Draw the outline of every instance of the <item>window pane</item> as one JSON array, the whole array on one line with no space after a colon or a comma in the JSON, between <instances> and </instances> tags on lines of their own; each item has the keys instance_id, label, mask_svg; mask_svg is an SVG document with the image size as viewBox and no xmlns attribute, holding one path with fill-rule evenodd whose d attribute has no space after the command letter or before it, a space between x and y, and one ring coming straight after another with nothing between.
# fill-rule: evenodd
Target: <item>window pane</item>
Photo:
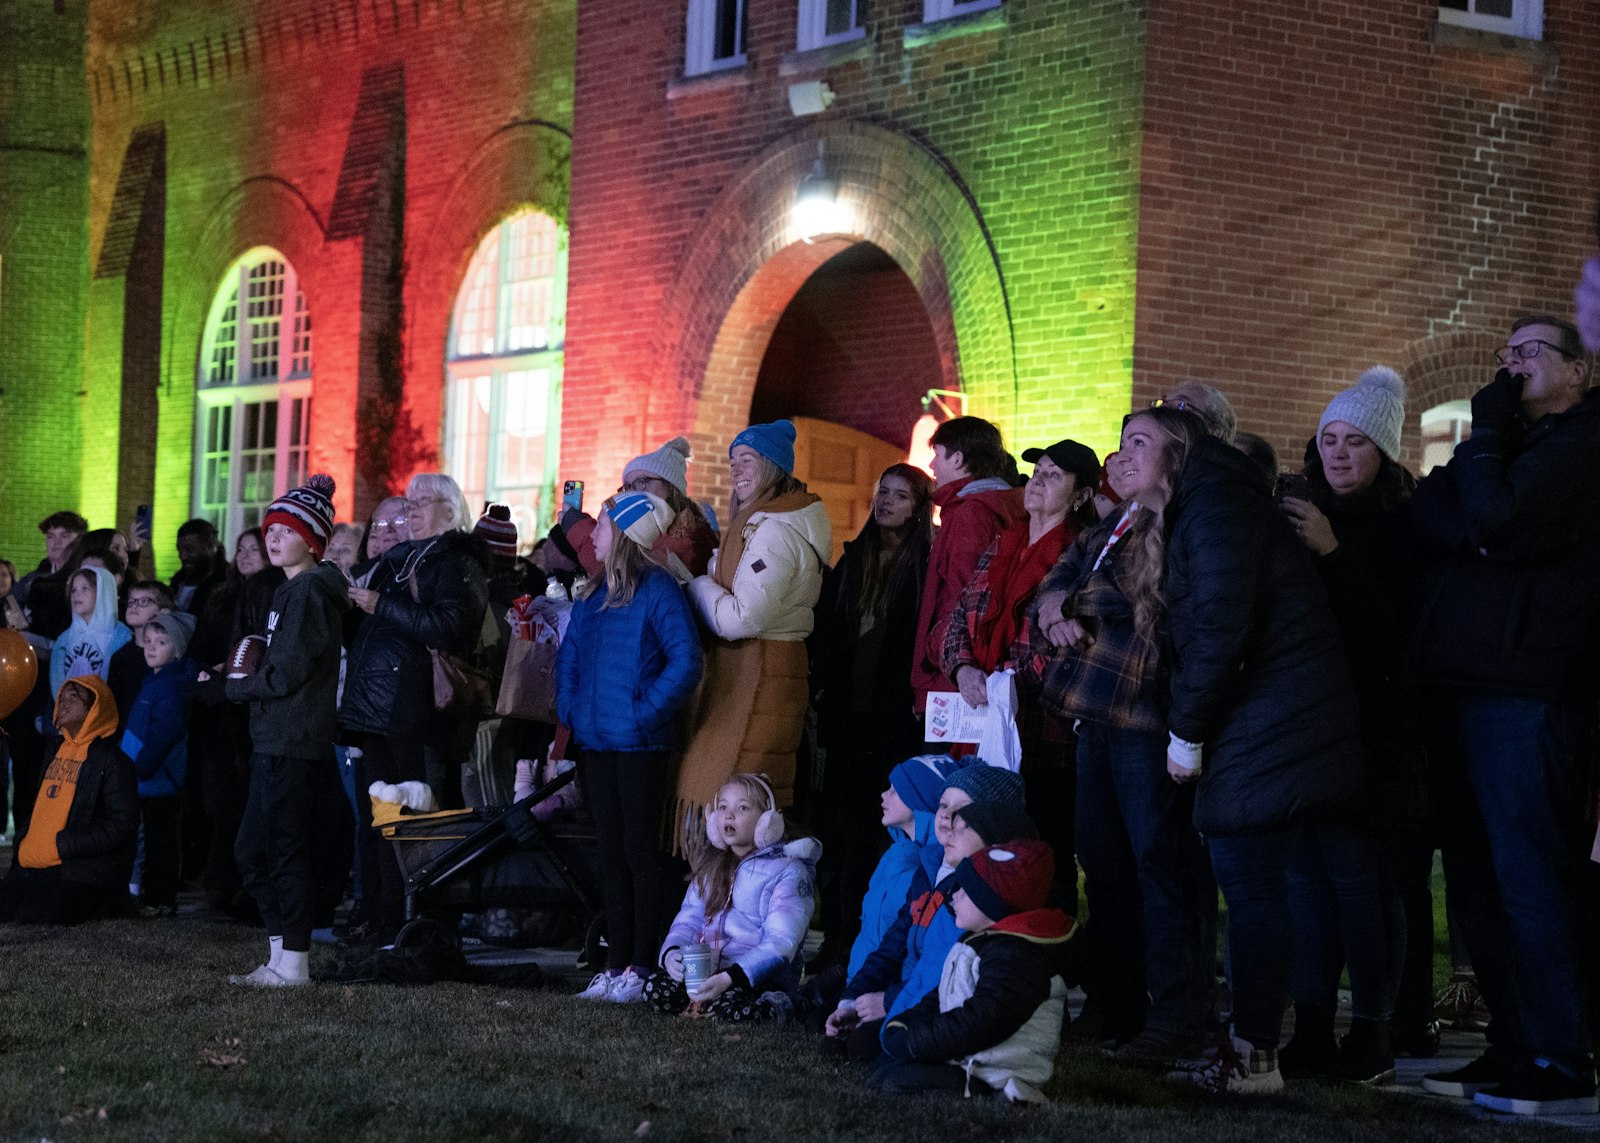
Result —
<instances>
[{"instance_id":1,"label":"window pane","mask_svg":"<svg viewBox=\"0 0 1600 1143\"><path fill-rule=\"evenodd\" d=\"M474 255L458 298L454 318L453 357L470 357L494 353L499 273L500 232L497 227L482 239Z\"/></svg>"},{"instance_id":2,"label":"window pane","mask_svg":"<svg viewBox=\"0 0 1600 1143\"><path fill-rule=\"evenodd\" d=\"M1465 12L1469 10L1469 5L1468 0L1440 0L1440 7Z\"/></svg>"},{"instance_id":3,"label":"window pane","mask_svg":"<svg viewBox=\"0 0 1600 1143\"><path fill-rule=\"evenodd\" d=\"M311 318L302 292L297 287L293 335L291 367L291 375L297 377L310 376L312 371L311 358Z\"/></svg>"},{"instance_id":4,"label":"window pane","mask_svg":"<svg viewBox=\"0 0 1600 1143\"><path fill-rule=\"evenodd\" d=\"M743 0L716 0L713 34L712 58L716 60L725 59L741 54L743 37L742 32Z\"/></svg>"},{"instance_id":5,"label":"window pane","mask_svg":"<svg viewBox=\"0 0 1600 1143\"><path fill-rule=\"evenodd\" d=\"M476 510L487 497L488 457L490 434L490 397L491 379L487 376L452 378L448 381L445 440L445 471L455 479L472 507Z\"/></svg>"},{"instance_id":6,"label":"window pane","mask_svg":"<svg viewBox=\"0 0 1600 1143\"><path fill-rule=\"evenodd\" d=\"M247 315L251 348L250 378L254 381L277 380L283 305L284 263L276 261L265 261L251 268L247 276Z\"/></svg>"},{"instance_id":7,"label":"window pane","mask_svg":"<svg viewBox=\"0 0 1600 1143\"><path fill-rule=\"evenodd\" d=\"M232 384L235 378L237 338L238 289L236 283L230 290L228 301L218 322L213 337L212 357L205 383L221 385Z\"/></svg>"},{"instance_id":8,"label":"window pane","mask_svg":"<svg viewBox=\"0 0 1600 1143\"><path fill-rule=\"evenodd\" d=\"M825 33L830 36L841 34L853 30L856 26L856 0L827 0Z\"/></svg>"},{"instance_id":9,"label":"window pane","mask_svg":"<svg viewBox=\"0 0 1600 1143\"><path fill-rule=\"evenodd\" d=\"M1513 14L1513 0L1475 0L1474 9L1482 15L1509 19Z\"/></svg>"}]
</instances>

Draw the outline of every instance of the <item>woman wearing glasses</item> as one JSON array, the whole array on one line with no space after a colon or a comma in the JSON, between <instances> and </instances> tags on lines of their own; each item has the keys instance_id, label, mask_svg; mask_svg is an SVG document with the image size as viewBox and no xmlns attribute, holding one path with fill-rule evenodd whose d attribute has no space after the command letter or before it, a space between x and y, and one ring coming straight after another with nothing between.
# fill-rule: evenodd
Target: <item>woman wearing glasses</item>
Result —
<instances>
[{"instance_id":1,"label":"woman wearing glasses","mask_svg":"<svg viewBox=\"0 0 1600 1143\"><path fill-rule=\"evenodd\" d=\"M469 657L476 651L487 607L488 549L469 532L475 520L455 480L440 472L415 475L406 489L404 521L410 538L385 550L364 586L351 585L348 596L362 614L348 647L345 687L339 711L341 729L358 738L362 754L357 764L357 791L365 791L372 782L428 781L441 807L460 806L460 769L448 760L466 756L459 740L476 726L434 710L432 649ZM362 903L378 902L376 916L370 908L352 927L359 934L362 920L371 926L367 934L387 942L404 921L404 883L390 847L377 845L365 820L361 822ZM365 799L358 798L364 819L371 811Z\"/></svg>"}]
</instances>

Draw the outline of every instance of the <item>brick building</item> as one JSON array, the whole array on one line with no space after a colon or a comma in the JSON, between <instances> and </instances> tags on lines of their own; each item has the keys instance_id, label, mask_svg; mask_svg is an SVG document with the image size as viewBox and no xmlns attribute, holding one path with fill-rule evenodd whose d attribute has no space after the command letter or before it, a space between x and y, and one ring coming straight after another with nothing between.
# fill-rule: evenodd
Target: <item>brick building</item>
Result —
<instances>
[{"instance_id":1,"label":"brick building","mask_svg":"<svg viewBox=\"0 0 1600 1143\"><path fill-rule=\"evenodd\" d=\"M1593 0L1390 0L1378 6L1339 0L1302 12L1201 0L695 0L291 0L278 4L0 0L0 552L33 553L32 521L71 504L102 524L153 501L159 537L201 511L235 532L270 492L310 468L334 473L348 517L422 466L443 465L473 494L517 501L527 524L548 512L557 475L609 491L624 460L681 431L696 444L693 491L722 501L724 444L748 419L795 413L904 448L927 389L958 392L1020 447L1070 434L1107 448L1122 414L1180 376L1210 377L1235 397L1243 422L1294 455L1328 397L1374 360L1397 364L1411 383L1407 454L1419 463L1424 409L1450 434L1449 403L1470 395L1512 313L1567 308L1600 174L1600 24Z\"/></svg>"}]
</instances>

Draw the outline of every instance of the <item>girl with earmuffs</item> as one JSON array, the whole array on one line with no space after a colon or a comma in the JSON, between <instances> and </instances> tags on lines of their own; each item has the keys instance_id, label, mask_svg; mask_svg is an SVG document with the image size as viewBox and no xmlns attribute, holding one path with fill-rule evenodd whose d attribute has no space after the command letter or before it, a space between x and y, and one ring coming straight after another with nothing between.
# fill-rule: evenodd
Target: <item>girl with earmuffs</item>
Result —
<instances>
[{"instance_id":1,"label":"girl with earmuffs","mask_svg":"<svg viewBox=\"0 0 1600 1143\"><path fill-rule=\"evenodd\" d=\"M769 785L760 775L736 774L722 786L705 813L707 841L692 861L692 880L662 948L661 966L646 982L643 995L656 1010L671 1014L708 1015L730 1022L788 1021L804 964L802 946L813 911L815 867L822 848L812 837L785 840L785 824ZM716 970L691 995L685 987L683 949L694 944L709 945Z\"/></svg>"}]
</instances>

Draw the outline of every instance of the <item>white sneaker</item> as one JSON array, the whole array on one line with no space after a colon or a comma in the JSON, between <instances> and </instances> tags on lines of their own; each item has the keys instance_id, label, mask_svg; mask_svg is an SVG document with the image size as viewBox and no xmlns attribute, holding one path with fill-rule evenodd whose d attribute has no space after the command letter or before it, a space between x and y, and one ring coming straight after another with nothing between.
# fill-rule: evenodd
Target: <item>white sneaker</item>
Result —
<instances>
[{"instance_id":1,"label":"white sneaker","mask_svg":"<svg viewBox=\"0 0 1600 1143\"><path fill-rule=\"evenodd\" d=\"M637 1003L643 1000L644 981L631 967L621 975L613 978L610 990L604 999L619 1004Z\"/></svg>"},{"instance_id":2,"label":"white sneaker","mask_svg":"<svg viewBox=\"0 0 1600 1143\"><path fill-rule=\"evenodd\" d=\"M575 996L580 999L595 1000L609 999L613 981L621 978L612 977L607 971L603 970L594 976L589 985L582 991Z\"/></svg>"},{"instance_id":3,"label":"white sneaker","mask_svg":"<svg viewBox=\"0 0 1600 1143\"><path fill-rule=\"evenodd\" d=\"M1256 1050L1250 1042L1242 1040L1230 1032L1222 1041L1207 1050L1202 1058L1188 1067L1167 1073L1167 1079L1198 1086L1215 1094L1237 1094L1260 1095L1281 1093L1284 1089L1282 1074L1277 1068L1277 1050Z\"/></svg>"},{"instance_id":4,"label":"white sneaker","mask_svg":"<svg viewBox=\"0 0 1600 1143\"><path fill-rule=\"evenodd\" d=\"M227 978L229 984L276 988L305 986L311 983L309 977L304 979L285 976L267 965L261 965L248 975L231 975Z\"/></svg>"}]
</instances>

